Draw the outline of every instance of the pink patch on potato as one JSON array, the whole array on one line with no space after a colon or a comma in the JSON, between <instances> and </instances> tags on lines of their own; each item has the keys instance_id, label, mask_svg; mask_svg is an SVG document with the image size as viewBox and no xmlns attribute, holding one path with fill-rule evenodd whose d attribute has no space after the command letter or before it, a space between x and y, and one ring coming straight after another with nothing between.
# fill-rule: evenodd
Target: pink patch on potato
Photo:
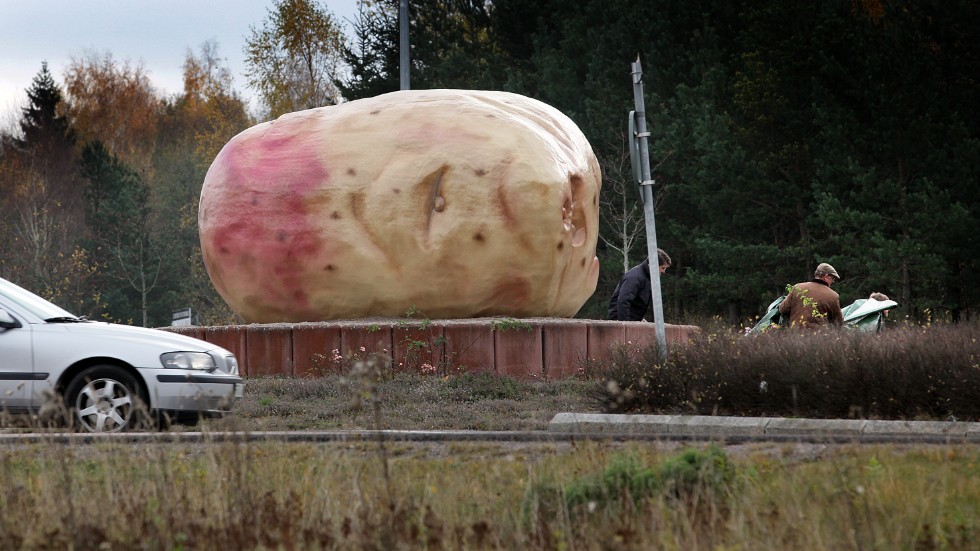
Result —
<instances>
[{"instance_id":1,"label":"pink patch on potato","mask_svg":"<svg viewBox=\"0 0 980 551\"><path fill-rule=\"evenodd\" d=\"M304 198L329 180L329 173L321 164L312 149L297 136L282 133L229 142L216 160L213 168L225 173L224 188L213 190L221 197L210 204L210 216L220 221L209 233L202 233L202 246L207 264L218 269L209 269L218 291L225 294L229 277L248 278L260 283L262 301L279 305L285 309L308 311L309 305L304 281L305 261L323 247L319 231L305 205Z\"/></svg>"}]
</instances>

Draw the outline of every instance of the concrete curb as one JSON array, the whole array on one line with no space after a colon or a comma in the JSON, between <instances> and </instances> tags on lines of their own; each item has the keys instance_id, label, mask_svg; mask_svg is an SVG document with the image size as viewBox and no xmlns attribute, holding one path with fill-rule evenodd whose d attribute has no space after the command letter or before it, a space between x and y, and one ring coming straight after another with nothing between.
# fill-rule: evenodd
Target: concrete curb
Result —
<instances>
[{"instance_id":1,"label":"concrete curb","mask_svg":"<svg viewBox=\"0 0 980 551\"><path fill-rule=\"evenodd\" d=\"M655 435L723 438L740 437L790 437L867 438L887 437L962 440L980 443L980 422L901 421L834 419L778 418L717 416L557 413L550 422L548 430L563 433L622 435Z\"/></svg>"}]
</instances>

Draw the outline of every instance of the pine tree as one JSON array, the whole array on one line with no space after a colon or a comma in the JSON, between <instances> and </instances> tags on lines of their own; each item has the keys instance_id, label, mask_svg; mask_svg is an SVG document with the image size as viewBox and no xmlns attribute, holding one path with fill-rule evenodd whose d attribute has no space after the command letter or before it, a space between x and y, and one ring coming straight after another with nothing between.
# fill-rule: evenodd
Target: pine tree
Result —
<instances>
[{"instance_id":1,"label":"pine tree","mask_svg":"<svg viewBox=\"0 0 980 551\"><path fill-rule=\"evenodd\" d=\"M75 136L66 117L57 111L63 100L62 94L60 89L49 72L47 62L43 62L41 70L34 78L31 86L27 91L29 103L27 107L23 108L19 126L24 136L17 142L21 148L36 147L49 144L53 146L58 142L70 146L75 144Z\"/></svg>"},{"instance_id":2,"label":"pine tree","mask_svg":"<svg viewBox=\"0 0 980 551\"><path fill-rule=\"evenodd\" d=\"M44 62L27 92L29 105L22 109L19 124L21 135L4 141L0 174L0 189L4 190L1 204L7 229L2 262L8 275L15 278L23 285L48 298L74 303L82 301L72 279L76 278L79 267L74 264L77 236L84 234L84 219L80 201L82 188L76 176L75 141L74 133L66 118L59 114L62 107L62 94Z\"/></svg>"},{"instance_id":3,"label":"pine tree","mask_svg":"<svg viewBox=\"0 0 980 551\"><path fill-rule=\"evenodd\" d=\"M150 293L157 287L163 264L163 256L159 233L154 228L153 214L150 202L150 189L137 172L112 155L101 142L95 141L86 145L82 152L81 173L90 183L86 193L86 211L88 222L95 236L90 255L104 266L103 277L111 317L128 321L127 314L136 310L140 313L142 325L147 327L149 320ZM111 284L110 279L121 281L125 284L121 289Z\"/></svg>"},{"instance_id":4,"label":"pine tree","mask_svg":"<svg viewBox=\"0 0 980 551\"><path fill-rule=\"evenodd\" d=\"M335 79L335 83L344 99L348 101L375 96L399 90L399 40L397 0L389 0L368 4L359 2L359 10L353 25L353 43L343 45L343 59L349 69L349 75Z\"/></svg>"}]
</instances>

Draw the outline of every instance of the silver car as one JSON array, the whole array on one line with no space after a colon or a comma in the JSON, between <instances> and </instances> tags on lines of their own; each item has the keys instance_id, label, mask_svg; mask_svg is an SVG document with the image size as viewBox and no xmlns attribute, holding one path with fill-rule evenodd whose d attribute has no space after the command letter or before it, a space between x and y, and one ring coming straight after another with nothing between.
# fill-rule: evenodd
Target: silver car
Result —
<instances>
[{"instance_id":1,"label":"silver car","mask_svg":"<svg viewBox=\"0 0 980 551\"><path fill-rule=\"evenodd\" d=\"M239 376L237 360L232 353L202 340L158 330L85 320L0 277L0 408L9 413L50 412L52 403L68 413L71 424L92 432L113 432L138 429L162 420L193 421L202 416L222 415L243 395L245 381Z\"/></svg>"}]
</instances>

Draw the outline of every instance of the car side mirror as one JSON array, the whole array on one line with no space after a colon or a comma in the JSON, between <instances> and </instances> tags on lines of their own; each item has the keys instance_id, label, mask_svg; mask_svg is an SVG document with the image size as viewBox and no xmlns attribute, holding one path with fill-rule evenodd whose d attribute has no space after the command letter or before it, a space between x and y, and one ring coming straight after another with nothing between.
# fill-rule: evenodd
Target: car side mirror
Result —
<instances>
[{"instance_id":1,"label":"car side mirror","mask_svg":"<svg viewBox=\"0 0 980 551\"><path fill-rule=\"evenodd\" d=\"M22 327L21 323L16 319L11 316L6 310L0 309L0 328L10 329Z\"/></svg>"}]
</instances>

